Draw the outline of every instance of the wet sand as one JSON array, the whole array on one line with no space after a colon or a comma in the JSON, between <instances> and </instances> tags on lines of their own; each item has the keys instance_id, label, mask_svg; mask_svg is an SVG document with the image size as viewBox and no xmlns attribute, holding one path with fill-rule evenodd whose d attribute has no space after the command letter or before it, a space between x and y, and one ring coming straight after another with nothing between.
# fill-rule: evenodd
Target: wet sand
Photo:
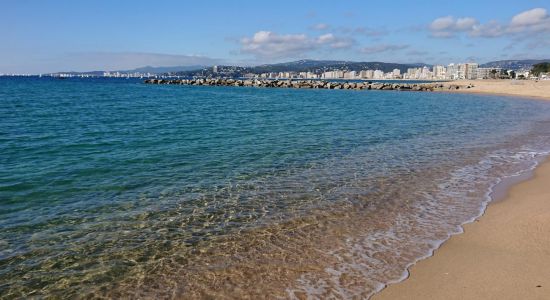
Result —
<instances>
[{"instance_id":1,"label":"wet sand","mask_svg":"<svg viewBox=\"0 0 550 300\"><path fill-rule=\"evenodd\" d=\"M453 81L445 84L448 85L460 85L462 88L458 90L451 90L452 92L467 93L494 94L529 97L550 100L550 80L543 80L539 81L529 80L462 80L458 81ZM470 85L474 87L469 88L465 88Z\"/></svg>"},{"instance_id":2,"label":"wet sand","mask_svg":"<svg viewBox=\"0 0 550 300\"><path fill-rule=\"evenodd\" d=\"M433 256L416 264L410 271L410 277L402 282L390 285L372 298L378 300L393 299L550 299L550 204L550 159L536 169L534 177L512 187L505 199L491 203L485 214L477 221L464 226L465 232L452 237L437 250Z\"/></svg>"}]
</instances>

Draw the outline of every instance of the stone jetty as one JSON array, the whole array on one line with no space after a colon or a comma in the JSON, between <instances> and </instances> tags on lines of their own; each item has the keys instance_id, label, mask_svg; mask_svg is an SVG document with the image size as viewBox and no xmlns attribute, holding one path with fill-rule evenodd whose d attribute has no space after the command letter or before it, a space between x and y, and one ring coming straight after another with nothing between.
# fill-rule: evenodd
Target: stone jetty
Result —
<instances>
[{"instance_id":1,"label":"stone jetty","mask_svg":"<svg viewBox=\"0 0 550 300\"><path fill-rule=\"evenodd\" d=\"M466 87L451 84L435 83L401 83L379 82L357 82L335 81L311 80L275 80L239 79L208 78L204 79L148 79L144 81L147 84L160 84L181 85L204 86L224 86L247 87L278 88L318 89L333 89L356 90L388 90L411 91L455 90Z\"/></svg>"}]
</instances>

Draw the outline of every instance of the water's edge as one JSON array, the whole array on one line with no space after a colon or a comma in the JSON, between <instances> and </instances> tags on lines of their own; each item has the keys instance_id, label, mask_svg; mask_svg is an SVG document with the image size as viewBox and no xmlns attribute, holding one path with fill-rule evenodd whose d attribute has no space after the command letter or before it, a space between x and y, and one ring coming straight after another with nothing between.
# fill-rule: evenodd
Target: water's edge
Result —
<instances>
[{"instance_id":1,"label":"water's edge","mask_svg":"<svg viewBox=\"0 0 550 300\"><path fill-rule=\"evenodd\" d=\"M518 172L496 179L496 183L490 186L485 195L486 199L481 204L480 213L469 220L465 221L458 227L456 232L449 233L448 237L441 241L424 256L420 257L408 265L402 276L398 279L389 281L371 294L367 299L370 299L383 290L391 286L406 281L411 275L411 269L418 263L429 258L433 257L440 248L455 235L459 235L464 233L464 226L475 222L484 216L489 206L493 203L507 200L510 189L519 184L530 180L534 178L534 175L538 167L546 163L550 163L550 155L549 151L544 153L539 153L540 156L535 159L532 166Z\"/></svg>"}]
</instances>

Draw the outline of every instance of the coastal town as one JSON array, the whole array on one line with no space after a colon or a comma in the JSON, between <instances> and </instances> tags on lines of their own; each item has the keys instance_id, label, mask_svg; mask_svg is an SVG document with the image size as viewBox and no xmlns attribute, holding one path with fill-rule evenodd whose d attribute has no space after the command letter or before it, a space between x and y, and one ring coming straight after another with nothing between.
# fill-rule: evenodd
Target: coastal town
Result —
<instances>
[{"instance_id":1,"label":"coastal town","mask_svg":"<svg viewBox=\"0 0 550 300\"><path fill-rule=\"evenodd\" d=\"M517 71L498 68L487 68L481 67L476 63L464 63L456 64L452 63L447 66L439 65L418 67L414 68L408 68L403 74L401 70L396 68L389 72L385 72L381 70L364 70L358 71L336 70L328 71L320 73L308 72L289 72L267 73L256 74L250 73L245 75L246 78L278 79L340 79L359 80L363 79L372 80L458 80L465 79L469 80L478 79L505 79L520 78L525 79L530 77L530 70L523 70ZM218 73L217 66L213 66L214 73Z\"/></svg>"},{"instance_id":2,"label":"coastal town","mask_svg":"<svg viewBox=\"0 0 550 300\"><path fill-rule=\"evenodd\" d=\"M519 65L515 66L501 65L493 63L481 64L473 62L463 63L451 63L447 65L418 65L369 62L371 63L351 62L333 62L329 65L323 65L323 61L312 61L305 60L282 64L264 65L253 67L230 66L216 65L195 70L189 71L157 73L133 71L105 71L83 72L62 72L38 75L62 78L69 78L73 77L86 78L102 77L109 78L185 78L189 79L214 78L229 78L279 80L399 80L443 81L487 79L520 79L543 80L550 79L549 62L538 63L543 67L535 70L534 65ZM33 76L26 74L0 74L0 76ZM305 66L299 64L306 61L311 65Z\"/></svg>"}]
</instances>

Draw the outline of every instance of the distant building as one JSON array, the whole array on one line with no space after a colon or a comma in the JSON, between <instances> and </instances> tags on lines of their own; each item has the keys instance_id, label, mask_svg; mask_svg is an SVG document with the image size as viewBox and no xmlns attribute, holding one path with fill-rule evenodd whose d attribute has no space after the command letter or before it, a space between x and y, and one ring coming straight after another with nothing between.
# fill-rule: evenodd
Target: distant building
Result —
<instances>
[{"instance_id":1,"label":"distant building","mask_svg":"<svg viewBox=\"0 0 550 300\"><path fill-rule=\"evenodd\" d=\"M392 72L392 76L395 80L396 79L401 77L401 71L398 69L394 69Z\"/></svg>"},{"instance_id":2,"label":"distant building","mask_svg":"<svg viewBox=\"0 0 550 300\"><path fill-rule=\"evenodd\" d=\"M447 66L445 78L449 80L454 80L459 79L459 75L458 66L453 63L452 63Z\"/></svg>"},{"instance_id":3,"label":"distant building","mask_svg":"<svg viewBox=\"0 0 550 300\"><path fill-rule=\"evenodd\" d=\"M495 78L501 73L502 69L503 68L477 68L477 79L493 79Z\"/></svg>"},{"instance_id":4,"label":"distant building","mask_svg":"<svg viewBox=\"0 0 550 300\"><path fill-rule=\"evenodd\" d=\"M477 72L478 64L476 63L464 63L458 65L458 79L463 79L472 80L477 78Z\"/></svg>"},{"instance_id":5,"label":"distant building","mask_svg":"<svg viewBox=\"0 0 550 300\"><path fill-rule=\"evenodd\" d=\"M360 71L360 78L365 79L372 79L374 76L374 71L372 70L364 70Z\"/></svg>"},{"instance_id":6,"label":"distant building","mask_svg":"<svg viewBox=\"0 0 550 300\"><path fill-rule=\"evenodd\" d=\"M335 72L331 71L327 71L329 72L325 72L320 76L324 79L332 79L336 78L335 76Z\"/></svg>"},{"instance_id":7,"label":"distant building","mask_svg":"<svg viewBox=\"0 0 550 300\"><path fill-rule=\"evenodd\" d=\"M356 77L356 72L354 71L348 71L350 72L345 72L343 77L346 79L355 79Z\"/></svg>"},{"instance_id":8,"label":"distant building","mask_svg":"<svg viewBox=\"0 0 550 300\"><path fill-rule=\"evenodd\" d=\"M306 78L311 79L317 79L318 77L318 75L312 72L307 72L306 74Z\"/></svg>"},{"instance_id":9,"label":"distant building","mask_svg":"<svg viewBox=\"0 0 550 300\"><path fill-rule=\"evenodd\" d=\"M406 79L420 79L422 71L422 69L418 68L408 68L406 74L405 74Z\"/></svg>"},{"instance_id":10,"label":"distant building","mask_svg":"<svg viewBox=\"0 0 550 300\"><path fill-rule=\"evenodd\" d=\"M446 69L444 66L440 65L435 65L433 68L433 73L434 79L438 80L442 80L446 78Z\"/></svg>"}]
</instances>

